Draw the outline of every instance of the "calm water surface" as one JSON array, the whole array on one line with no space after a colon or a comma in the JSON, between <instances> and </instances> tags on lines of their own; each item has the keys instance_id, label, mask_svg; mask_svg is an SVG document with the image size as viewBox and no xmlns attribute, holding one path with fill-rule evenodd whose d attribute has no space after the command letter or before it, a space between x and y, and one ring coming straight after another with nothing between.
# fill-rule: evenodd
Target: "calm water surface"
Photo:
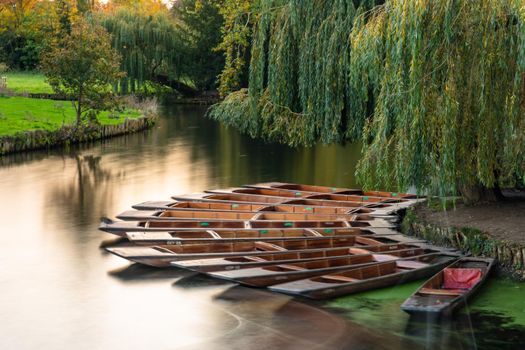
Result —
<instances>
[{"instance_id":1,"label":"calm water surface","mask_svg":"<svg viewBox=\"0 0 525 350\"><path fill-rule=\"evenodd\" d=\"M410 320L399 309L400 302L418 286L414 284L339 299L325 303L314 303L260 290L246 288L177 270L162 270L130 264L99 249L100 243L114 238L97 230L100 216L113 216L144 200L166 199L171 195L255 182L276 180L355 187L353 174L360 150L353 145L293 149L252 140L203 117L204 107L166 107L157 126L152 130L77 148L13 155L0 159L0 217L2 224L0 239L0 349L276 349L409 349L428 348L459 349L519 349L525 342L524 285L494 279L464 314L437 326L424 320Z\"/></svg>"}]
</instances>

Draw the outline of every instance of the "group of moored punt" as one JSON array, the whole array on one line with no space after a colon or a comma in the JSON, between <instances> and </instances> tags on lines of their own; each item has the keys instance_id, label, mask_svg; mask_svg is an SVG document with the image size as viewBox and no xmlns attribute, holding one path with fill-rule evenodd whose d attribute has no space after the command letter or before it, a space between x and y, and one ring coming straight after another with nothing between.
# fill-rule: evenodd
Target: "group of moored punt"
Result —
<instances>
[{"instance_id":1,"label":"group of moored punt","mask_svg":"<svg viewBox=\"0 0 525 350\"><path fill-rule=\"evenodd\" d=\"M128 238L125 242L106 247L107 251L137 263L158 267L179 267L250 286L266 287L273 291L319 299L337 296L394 285L434 275L401 306L406 312L451 312L476 290L486 278L493 264L491 259L463 257L454 251L434 246L424 241L405 236L394 230L397 212L422 200L413 195L389 192L355 190L342 188L284 183L264 183L236 188L207 191L203 193L175 196L169 201L150 201L133 206L134 210L124 212L116 217L121 221L103 220L100 230Z\"/></svg>"}]
</instances>

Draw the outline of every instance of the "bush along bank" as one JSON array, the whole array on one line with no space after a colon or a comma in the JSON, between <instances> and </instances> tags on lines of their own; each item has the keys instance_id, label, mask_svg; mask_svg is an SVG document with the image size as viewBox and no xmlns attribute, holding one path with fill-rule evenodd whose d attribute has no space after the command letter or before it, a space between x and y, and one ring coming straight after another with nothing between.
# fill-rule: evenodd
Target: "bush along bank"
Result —
<instances>
[{"instance_id":1,"label":"bush along bank","mask_svg":"<svg viewBox=\"0 0 525 350\"><path fill-rule=\"evenodd\" d=\"M483 256L497 259L499 271L505 275L521 281L525 281L525 245L513 242L501 240L493 237L488 233L475 228L463 227L446 226L428 222L418 215L426 204L424 203L408 209L402 221L401 228L403 233L425 239L437 245L452 247L459 249L474 256Z\"/></svg>"},{"instance_id":2,"label":"bush along bank","mask_svg":"<svg viewBox=\"0 0 525 350\"><path fill-rule=\"evenodd\" d=\"M11 136L4 136L0 137L0 155L31 150L49 148L62 145L66 145L97 140L144 130L153 126L158 118L155 114L148 114L148 115L132 119L126 119L123 123L112 125L89 124L78 126L66 125L56 130L51 131L39 130L21 132Z\"/></svg>"}]
</instances>

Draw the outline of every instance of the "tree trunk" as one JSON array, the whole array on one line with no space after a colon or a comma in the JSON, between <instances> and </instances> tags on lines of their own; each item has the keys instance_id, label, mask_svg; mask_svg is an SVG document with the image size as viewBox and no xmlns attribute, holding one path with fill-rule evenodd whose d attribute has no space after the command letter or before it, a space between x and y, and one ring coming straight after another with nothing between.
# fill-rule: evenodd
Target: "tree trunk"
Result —
<instances>
[{"instance_id":1,"label":"tree trunk","mask_svg":"<svg viewBox=\"0 0 525 350\"><path fill-rule=\"evenodd\" d=\"M494 202L499 201L504 199L504 198L498 185L493 188L488 188L478 184L479 185L464 185L459 187L459 191L462 196L465 203L468 204L473 204L487 202Z\"/></svg>"},{"instance_id":2,"label":"tree trunk","mask_svg":"<svg viewBox=\"0 0 525 350\"><path fill-rule=\"evenodd\" d=\"M76 126L78 127L81 123L81 118L82 110L81 106L82 100L82 89L80 89L80 90L77 101L78 107L77 105Z\"/></svg>"}]
</instances>

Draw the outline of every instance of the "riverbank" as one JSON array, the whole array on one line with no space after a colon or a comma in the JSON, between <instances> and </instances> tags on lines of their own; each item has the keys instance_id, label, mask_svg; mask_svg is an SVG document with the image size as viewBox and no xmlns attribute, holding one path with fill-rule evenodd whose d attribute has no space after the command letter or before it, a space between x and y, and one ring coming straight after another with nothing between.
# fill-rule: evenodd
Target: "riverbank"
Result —
<instances>
[{"instance_id":1,"label":"riverbank","mask_svg":"<svg viewBox=\"0 0 525 350\"><path fill-rule=\"evenodd\" d=\"M42 130L37 130L18 133L14 135L0 137L0 155L25 151L41 149L64 145L75 144L83 142L87 142L140 131L148 128L155 124L157 118L154 114L133 119L125 119L122 123L113 125L90 124L79 127L68 125L52 131Z\"/></svg>"},{"instance_id":2,"label":"riverbank","mask_svg":"<svg viewBox=\"0 0 525 350\"><path fill-rule=\"evenodd\" d=\"M71 104L66 101L57 101L19 97L0 97L0 155L11 153L51 147L67 144L71 144L95 140L129 133L145 129L154 124L156 118L152 106L144 116L138 108L130 108L117 113L106 111L100 113L95 123L82 124L79 128L75 124L75 112Z\"/></svg>"},{"instance_id":3,"label":"riverbank","mask_svg":"<svg viewBox=\"0 0 525 350\"><path fill-rule=\"evenodd\" d=\"M430 241L434 244L457 248L476 256L492 257L497 259L500 272L519 280L525 280L525 234L522 230L525 226L525 194L521 192L508 192L504 201L493 203L486 203L473 206L468 206L460 202L456 203L455 208L450 208L446 210L424 203L408 210L401 225L403 233L419 237Z\"/></svg>"}]
</instances>

